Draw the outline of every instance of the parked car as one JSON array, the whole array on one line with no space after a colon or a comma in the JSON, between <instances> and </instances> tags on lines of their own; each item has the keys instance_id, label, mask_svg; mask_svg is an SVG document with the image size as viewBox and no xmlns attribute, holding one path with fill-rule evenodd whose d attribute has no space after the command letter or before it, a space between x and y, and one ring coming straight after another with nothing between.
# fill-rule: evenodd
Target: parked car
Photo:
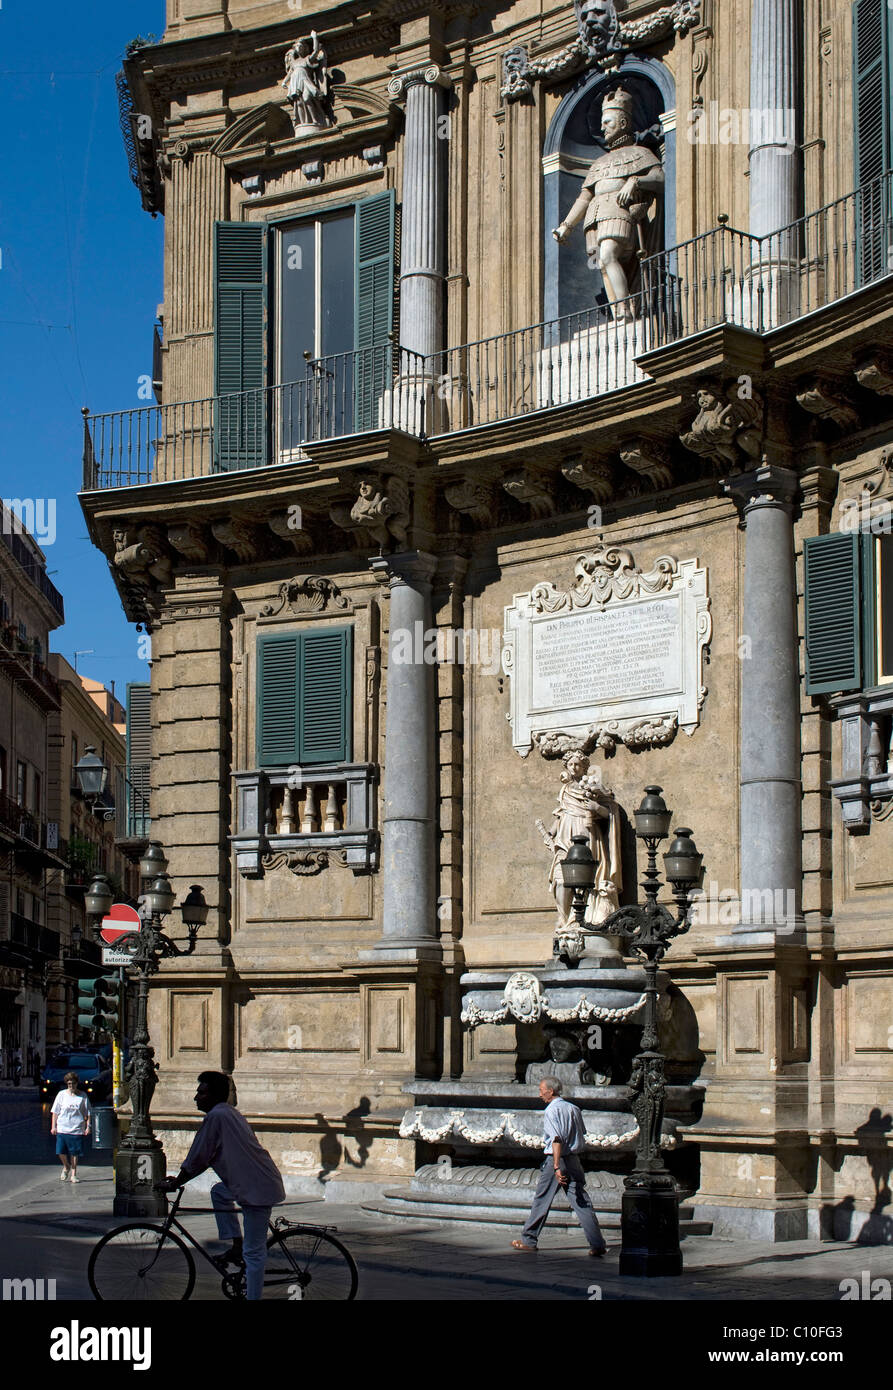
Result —
<instances>
[{"instance_id":1,"label":"parked car","mask_svg":"<svg viewBox=\"0 0 893 1390\"><path fill-rule=\"evenodd\" d=\"M96 1052L81 1050L72 1050L68 1052L57 1052L43 1069L40 1082L40 1098L51 1100L64 1085L65 1074L71 1070L78 1074L82 1088L92 1101L104 1101L112 1095L112 1073L108 1061Z\"/></svg>"}]
</instances>

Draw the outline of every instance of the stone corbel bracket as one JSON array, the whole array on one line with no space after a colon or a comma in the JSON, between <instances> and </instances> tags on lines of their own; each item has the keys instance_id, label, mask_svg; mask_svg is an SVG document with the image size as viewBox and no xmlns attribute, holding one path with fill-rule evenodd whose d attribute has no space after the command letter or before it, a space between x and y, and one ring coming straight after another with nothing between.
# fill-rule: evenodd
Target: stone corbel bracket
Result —
<instances>
[{"instance_id":1,"label":"stone corbel bracket","mask_svg":"<svg viewBox=\"0 0 893 1390\"><path fill-rule=\"evenodd\" d=\"M609 502L615 494L615 470L608 460L597 458L585 459L581 457L574 457L562 463L561 472L564 478L576 487L589 492L599 504Z\"/></svg>"},{"instance_id":2,"label":"stone corbel bracket","mask_svg":"<svg viewBox=\"0 0 893 1390\"><path fill-rule=\"evenodd\" d=\"M893 358L883 352L875 351L860 359L855 366L854 373L859 386L883 396L893 396Z\"/></svg>"},{"instance_id":3,"label":"stone corbel bracket","mask_svg":"<svg viewBox=\"0 0 893 1390\"><path fill-rule=\"evenodd\" d=\"M844 383L826 373L819 373L802 383L796 393L796 399L801 408L822 421L830 421L840 429L851 431L858 428L860 419Z\"/></svg>"},{"instance_id":4,"label":"stone corbel bracket","mask_svg":"<svg viewBox=\"0 0 893 1390\"><path fill-rule=\"evenodd\" d=\"M525 465L506 475L502 482L503 490L516 501L529 508L531 516L535 520L544 520L554 516L556 508L554 481L548 472L535 466Z\"/></svg>"},{"instance_id":5,"label":"stone corbel bracket","mask_svg":"<svg viewBox=\"0 0 893 1390\"><path fill-rule=\"evenodd\" d=\"M448 485L444 489L444 497L448 505L459 514L467 517L475 527L485 527L493 524L497 508L497 490L495 484L475 482L468 478Z\"/></svg>"},{"instance_id":6,"label":"stone corbel bracket","mask_svg":"<svg viewBox=\"0 0 893 1390\"><path fill-rule=\"evenodd\" d=\"M251 563L268 553L269 545L263 541L263 532L260 524L252 518L234 515L228 518L211 521L211 530L216 539L227 549L233 552L240 563Z\"/></svg>"},{"instance_id":7,"label":"stone corbel bracket","mask_svg":"<svg viewBox=\"0 0 893 1390\"><path fill-rule=\"evenodd\" d=\"M647 573L635 565L630 551L604 545L577 558L573 586L563 591L547 581L516 597L505 613L502 665L511 685L508 719L513 729L513 747L524 758L535 746L545 758L555 758L573 750L614 752L619 742L636 751L672 743L680 727L690 736L698 725L707 690L703 677L704 658L713 633L706 572L693 558L680 562L662 555ZM585 670L599 673L588 682L580 674Z\"/></svg>"}]
</instances>

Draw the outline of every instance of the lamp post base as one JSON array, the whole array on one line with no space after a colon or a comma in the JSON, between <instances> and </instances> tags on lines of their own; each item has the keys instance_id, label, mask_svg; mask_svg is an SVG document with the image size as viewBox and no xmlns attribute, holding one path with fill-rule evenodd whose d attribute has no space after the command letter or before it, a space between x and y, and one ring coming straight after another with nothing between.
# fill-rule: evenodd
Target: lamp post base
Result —
<instances>
[{"instance_id":1,"label":"lamp post base","mask_svg":"<svg viewBox=\"0 0 893 1390\"><path fill-rule=\"evenodd\" d=\"M116 1189L113 1207L113 1215L127 1217L164 1217L167 1213L167 1199L165 1194L154 1191L154 1185L161 1182L166 1176L166 1159L160 1144L157 1148L142 1150L119 1148L115 1163L115 1177Z\"/></svg>"},{"instance_id":2,"label":"lamp post base","mask_svg":"<svg viewBox=\"0 0 893 1390\"><path fill-rule=\"evenodd\" d=\"M627 1187L622 1197L621 1220L622 1244L619 1265L619 1274L637 1277L677 1276L682 1274L683 1262L679 1239L678 1197L674 1185L655 1187L641 1186Z\"/></svg>"}]
</instances>

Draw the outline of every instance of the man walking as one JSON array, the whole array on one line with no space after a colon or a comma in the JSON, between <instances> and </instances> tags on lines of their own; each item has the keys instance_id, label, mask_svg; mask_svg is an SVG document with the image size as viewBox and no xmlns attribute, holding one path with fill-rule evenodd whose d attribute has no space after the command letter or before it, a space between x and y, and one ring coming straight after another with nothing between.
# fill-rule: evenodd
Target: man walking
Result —
<instances>
[{"instance_id":1,"label":"man walking","mask_svg":"<svg viewBox=\"0 0 893 1390\"><path fill-rule=\"evenodd\" d=\"M585 1149L585 1134L582 1113L578 1106L562 1099L562 1084L556 1077L546 1077L539 1084L539 1094L546 1106L544 1117L544 1143L545 1155L530 1214L522 1232L521 1239L512 1241L512 1247L517 1250L534 1252L537 1248L537 1241L559 1187L565 1190L589 1243L589 1255L603 1256L607 1248L585 1186L585 1175L578 1155Z\"/></svg>"},{"instance_id":2,"label":"man walking","mask_svg":"<svg viewBox=\"0 0 893 1390\"><path fill-rule=\"evenodd\" d=\"M173 1191L212 1167L221 1180L210 1189L220 1238L232 1240L231 1248L220 1263L245 1261L247 1299L256 1301L262 1298L268 1228L272 1206L284 1200L285 1193L280 1173L270 1155L261 1146L241 1113L228 1103L230 1078L222 1073L209 1071L199 1074L195 1103L206 1115L178 1175L164 1181L165 1190ZM242 1209L244 1220L244 1243L236 1209L237 1205Z\"/></svg>"}]
</instances>

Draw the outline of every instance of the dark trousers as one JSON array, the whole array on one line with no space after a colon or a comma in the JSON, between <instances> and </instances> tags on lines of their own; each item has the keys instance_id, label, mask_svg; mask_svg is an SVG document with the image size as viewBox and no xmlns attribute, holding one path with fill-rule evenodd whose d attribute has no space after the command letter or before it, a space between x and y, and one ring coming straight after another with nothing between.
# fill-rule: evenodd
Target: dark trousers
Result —
<instances>
[{"instance_id":1,"label":"dark trousers","mask_svg":"<svg viewBox=\"0 0 893 1390\"><path fill-rule=\"evenodd\" d=\"M560 1160L562 1171L566 1174L568 1181L565 1191L577 1218L587 1238L590 1249L599 1250L604 1248L605 1242L585 1186L585 1176L579 1158L573 1155L566 1155ZM530 1214L522 1232L524 1242L535 1247L541 1230L546 1221L549 1211L560 1186L555 1175L552 1153L545 1155Z\"/></svg>"}]
</instances>

